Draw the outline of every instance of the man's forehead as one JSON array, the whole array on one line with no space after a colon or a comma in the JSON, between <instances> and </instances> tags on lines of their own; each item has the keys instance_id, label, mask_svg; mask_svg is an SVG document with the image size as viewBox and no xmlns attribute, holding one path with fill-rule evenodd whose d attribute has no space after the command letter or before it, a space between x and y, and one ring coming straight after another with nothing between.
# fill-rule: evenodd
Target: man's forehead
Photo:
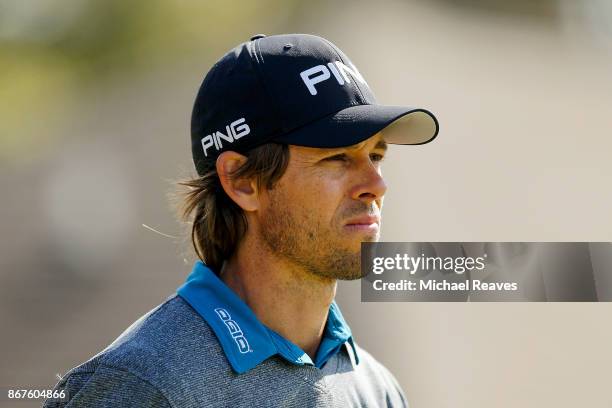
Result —
<instances>
[{"instance_id":1,"label":"man's forehead","mask_svg":"<svg viewBox=\"0 0 612 408\"><path fill-rule=\"evenodd\" d=\"M387 150L387 142L383 138L382 134L380 132L363 141L353 145L340 147L328 148L303 147L299 147L299 149L304 149L305 151L309 151L315 154L329 154L330 152L341 151L353 151L362 149L368 147L374 149Z\"/></svg>"},{"instance_id":2,"label":"man's forehead","mask_svg":"<svg viewBox=\"0 0 612 408\"><path fill-rule=\"evenodd\" d=\"M357 144L345 147L343 149L352 150L358 150L363 148L370 144L373 148L378 149L382 149L387 150L387 143L379 132L378 134Z\"/></svg>"}]
</instances>

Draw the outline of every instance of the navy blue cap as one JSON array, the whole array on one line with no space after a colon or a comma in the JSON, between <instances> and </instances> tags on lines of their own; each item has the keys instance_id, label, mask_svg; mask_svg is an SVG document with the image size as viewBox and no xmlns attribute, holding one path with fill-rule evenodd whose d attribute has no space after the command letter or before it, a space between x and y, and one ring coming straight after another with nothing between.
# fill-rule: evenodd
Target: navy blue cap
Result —
<instances>
[{"instance_id":1,"label":"navy blue cap","mask_svg":"<svg viewBox=\"0 0 612 408\"><path fill-rule=\"evenodd\" d=\"M191 133L193 159L198 173L203 176L206 161L214 161L222 151L231 150L243 153L259 145L270 142L325 148L348 146L358 143L385 129L382 136L390 144L424 144L434 139L438 133L438 121L430 111L419 108L379 105L363 77L345 54L332 43L318 36L303 34L291 34L267 36L259 34L231 50L212 67L204 79L196 98L192 114Z\"/></svg>"}]
</instances>

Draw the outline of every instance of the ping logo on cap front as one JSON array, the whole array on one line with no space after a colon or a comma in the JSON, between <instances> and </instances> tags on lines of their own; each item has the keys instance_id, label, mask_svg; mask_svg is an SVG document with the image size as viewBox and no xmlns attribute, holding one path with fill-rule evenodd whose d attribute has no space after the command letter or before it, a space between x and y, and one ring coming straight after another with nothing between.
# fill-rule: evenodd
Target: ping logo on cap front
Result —
<instances>
[{"instance_id":1,"label":"ping logo on cap front","mask_svg":"<svg viewBox=\"0 0 612 408\"><path fill-rule=\"evenodd\" d=\"M367 83L359 72L355 66L350 67L339 61L331 62L326 65L318 65L305 70L300 73L302 80L308 89L311 95L317 95L317 91L315 85L328 79L333 75L339 85L343 86L346 83L350 83L349 73L354 78L361 83L367 86Z\"/></svg>"},{"instance_id":2,"label":"ping logo on cap front","mask_svg":"<svg viewBox=\"0 0 612 408\"><path fill-rule=\"evenodd\" d=\"M232 143L244 136L248 135L250 132L250 127L245 122L245 118L241 118L232 122L226 126L226 134L219 131L216 131L206 136L201 139L204 155L208 158L208 149L214 146L217 151L221 150L223 147L223 140L229 143Z\"/></svg>"}]
</instances>

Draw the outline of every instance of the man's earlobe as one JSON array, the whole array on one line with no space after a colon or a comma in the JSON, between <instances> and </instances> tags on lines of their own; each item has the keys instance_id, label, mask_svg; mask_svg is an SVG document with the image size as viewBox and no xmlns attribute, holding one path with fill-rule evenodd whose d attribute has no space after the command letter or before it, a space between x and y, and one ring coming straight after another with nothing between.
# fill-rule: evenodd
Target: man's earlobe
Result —
<instances>
[{"instance_id":1,"label":"man's earlobe","mask_svg":"<svg viewBox=\"0 0 612 408\"><path fill-rule=\"evenodd\" d=\"M259 204L257 187L255 179L243 177L238 178L232 176L248 161L245 156L233 151L227 151L220 154L216 161L216 167L222 187L226 194L239 206L246 211L254 211L259 208Z\"/></svg>"}]
</instances>

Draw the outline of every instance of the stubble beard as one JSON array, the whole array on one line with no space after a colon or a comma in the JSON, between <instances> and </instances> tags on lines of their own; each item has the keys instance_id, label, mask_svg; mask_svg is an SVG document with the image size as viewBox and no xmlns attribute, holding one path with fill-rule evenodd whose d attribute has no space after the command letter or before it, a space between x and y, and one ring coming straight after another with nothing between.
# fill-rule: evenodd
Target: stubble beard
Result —
<instances>
[{"instance_id":1,"label":"stubble beard","mask_svg":"<svg viewBox=\"0 0 612 408\"><path fill-rule=\"evenodd\" d=\"M276 255L292 262L316 276L329 279L350 280L360 279L364 276L361 271L361 255L359 249L355 250L341 246L337 234L329 227L322 227L320 221L313 214L303 210L299 211L292 211L281 203L286 203L281 194L276 192L271 194L270 207L262 216L261 223L261 237L271 251ZM367 211L367 207L353 210L352 212L362 214ZM370 240L378 241L378 234Z\"/></svg>"}]
</instances>

